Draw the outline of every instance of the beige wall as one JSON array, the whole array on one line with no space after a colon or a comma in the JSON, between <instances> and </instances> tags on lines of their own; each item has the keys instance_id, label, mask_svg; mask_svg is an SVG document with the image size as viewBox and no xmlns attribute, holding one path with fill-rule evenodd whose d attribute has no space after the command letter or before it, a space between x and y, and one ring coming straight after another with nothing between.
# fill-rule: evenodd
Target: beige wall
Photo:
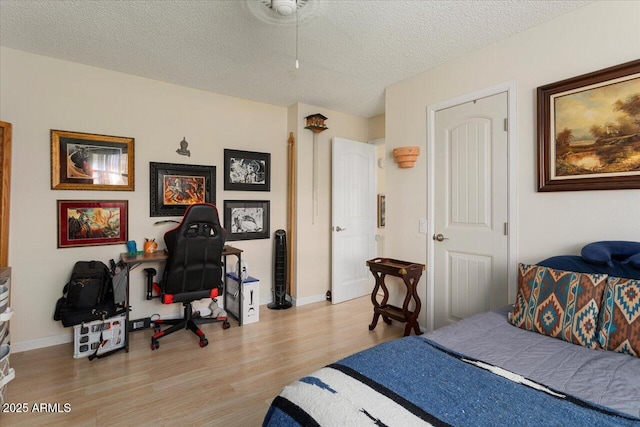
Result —
<instances>
[{"instance_id":1,"label":"beige wall","mask_svg":"<svg viewBox=\"0 0 640 427\"><path fill-rule=\"evenodd\" d=\"M95 259L107 262L126 250L125 245L56 249L56 200L129 200L129 238L141 245L145 237L161 241L167 227L152 225L161 218L149 216L149 161L212 165L217 166L217 204L222 214L224 200L270 200L271 214L270 232L286 228L287 184L287 142L290 123L300 138L300 221L306 232L299 238L300 260L298 292L303 298L299 303L324 297L329 281L329 232L330 138L335 135L366 141L367 120L303 105L292 109L215 94L4 48L0 48L0 118L13 124L12 193L9 261L13 272L11 303L16 312L10 325L13 352L71 341L73 331L52 320L53 310L75 261ZM135 192L95 191L55 191L50 189L50 129L56 129L135 137ZM270 192L223 191L223 149L230 148L271 153L272 169ZM250 274L260 279L260 302L271 302L273 241L269 239L230 243L244 250L243 259L248 262ZM329 130L319 136L320 213L314 226L310 226L311 132L303 129L303 116L320 111L329 117ZM131 273L133 318L159 313L177 315L180 308L143 300L143 271L140 267ZM175 153L183 136L189 141L190 158Z\"/></svg>"},{"instance_id":2,"label":"beige wall","mask_svg":"<svg viewBox=\"0 0 640 427\"><path fill-rule=\"evenodd\" d=\"M333 136L358 141L366 142L368 135L368 120L304 104L297 104L289 108L290 118L295 120L292 130L298 136L296 140L297 148L297 241L298 255L296 267L296 284L295 297L297 305L324 300L326 291L330 289L331 279L331 148ZM317 134L303 128L305 124L304 117L318 112L329 118L325 121L329 129ZM317 195L317 209L314 209L313 198L313 154L314 134L317 147L318 182Z\"/></svg>"},{"instance_id":3,"label":"beige wall","mask_svg":"<svg viewBox=\"0 0 640 427\"><path fill-rule=\"evenodd\" d=\"M563 254L577 254L585 243L598 240L640 240L638 217L640 210L640 190L537 193L535 89L540 86L636 59L640 51L640 2L602 1L594 3L459 59L396 84L387 89L386 108L386 142L388 152L397 146L416 145L426 148L426 110L427 106L512 80L516 82L516 141L510 142L517 147L517 261L535 262L552 255ZM387 206L386 255L421 262L427 261L427 236L418 233L418 219L427 217L426 186L427 182L426 159L422 154L414 169L404 170L388 165L386 172ZM426 293L425 278L419 283L419 293L424 300ZM420 322L424 327L426 321L426 309L421 311Z\"/></svg>"},{"instance_id":4,"label":"beige wall","mask_svg":"<svg viewBox=\"0 0 640 427\"><path fill-rule=\"evenodd\" d=\"M371 141L383 138L385 137L385 115L381 114L373 117L368 120L368 134L367 141Z\"/></svg>"}]
</instances>

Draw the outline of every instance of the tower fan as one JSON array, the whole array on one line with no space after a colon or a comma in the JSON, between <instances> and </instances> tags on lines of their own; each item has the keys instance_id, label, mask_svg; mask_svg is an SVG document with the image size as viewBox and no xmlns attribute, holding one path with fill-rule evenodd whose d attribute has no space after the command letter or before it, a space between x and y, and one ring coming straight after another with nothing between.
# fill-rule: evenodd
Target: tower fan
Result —
<instances>
[{"instance_id":1,"label":"tower fan","mask_svg":"<svg viewBox=\"0 0 640 427\"><path fill-rule=\"evenodd\" d=\"M286 231L281 229L275 232L275 246L274 267L273 302L267 305L269 309L289 309L292 305L290 302L286 300L286 259L287 255L286 242Z\"/></svg>"}]
</instances>

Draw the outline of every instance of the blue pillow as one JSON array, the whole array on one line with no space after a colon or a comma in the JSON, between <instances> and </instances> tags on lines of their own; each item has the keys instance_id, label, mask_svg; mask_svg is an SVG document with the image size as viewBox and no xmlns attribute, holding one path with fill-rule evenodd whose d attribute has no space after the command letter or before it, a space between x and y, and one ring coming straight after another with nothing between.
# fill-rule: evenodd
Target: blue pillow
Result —
<instances>
[{"instance_id":1,"label":"blue pillow","mask_svg":"<svg viewBox=\"0 0 640 427\"><path fill-rule=\"evenodd\" d=\"M548 258L537 263L539 265L558 270L578 272L591 274L596 273L607 274L616 277L640 279L640 267L636 268L632 266L631 262L625 264L615 260L612 261L612 267L604 265L598 265L587 262L581 257L576 255L561 255ZM640 263L640 257L636 258Z\"/></svg>"},{"instance_id":2,"label":"blue pillow","mask_svg":"<svg viewBox=\"0 0 640 427\"><path fill-rule=\"evenodd\" d=\"M601 265L613 266L612 259L621 260L625 260L632 256L640 253L640 242L622 241L601 241L588 244L582 248L581 255L584 260L592 264Z\"/></svg>"},{"instance_id":3,"label":"blue pillow","mask_svg":"<svg viewBox=\"0 0 640 427\"><path fill-rule=\"evenodd\" d=\"M640 269L640 253L637 254L632 256L623 261L622 264L629 264L634 267L638 269Z\"/></svg>"}]
</instances>

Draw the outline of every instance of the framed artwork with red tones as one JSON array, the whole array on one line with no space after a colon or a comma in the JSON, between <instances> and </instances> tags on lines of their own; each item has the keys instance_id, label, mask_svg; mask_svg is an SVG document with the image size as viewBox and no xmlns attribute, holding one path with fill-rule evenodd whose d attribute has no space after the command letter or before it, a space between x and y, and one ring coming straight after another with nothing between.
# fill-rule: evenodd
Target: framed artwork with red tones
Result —
<instances>
[{"instance_id":1,"label":"framed artwork with red tones","mask_svg":"<svg viewBox=\"0 0 640 427\"><path fill-rule=\"evenodd\" d=\"M150 216L182 216L188 206L198 203L210 203L215 204L216 197L215 192L215 178L216 166L210 166L163 163L150 162Z\"/></svg>"},{"instance_id":2,"label":"framed artwork with red tones","mask_svg":"<svg viewBox=\"0 0 640 427\"><path fill-rule=\"evenodd\" d=\"M58 248L125 244L128 239L128 201L123 200L100 201L96 200L57 200L58 222Z\"/></svg>"}]
</instances>

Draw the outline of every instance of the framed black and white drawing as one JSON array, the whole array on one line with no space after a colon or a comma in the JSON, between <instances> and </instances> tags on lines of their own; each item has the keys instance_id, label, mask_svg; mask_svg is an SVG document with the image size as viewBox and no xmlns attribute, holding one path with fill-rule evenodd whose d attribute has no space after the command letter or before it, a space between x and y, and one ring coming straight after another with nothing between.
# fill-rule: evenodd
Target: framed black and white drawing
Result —
<instances>
[{"instance_id":1,"label":"framed black and white drawing","mask_svg":"<svg viewBox=\"0 0 640 427\"><path fill-rule=\"evenodd\" d=\"M225 149L224 152L224 190L259 191L270 191L270 153L264 153Z\"/></svg>"},{"instance_id":2,"label":"framed black and white drawing","mask_svg":"<svg viewBox=\"0 0 640 427\"><path fill-rule=\"evenodd\" d=\"M265 239L269 238L270 231L270 201L239 200L224 200L224 226L228 233L227 238L228 241L260 239Z\"/></svg>"}]
</instances>

